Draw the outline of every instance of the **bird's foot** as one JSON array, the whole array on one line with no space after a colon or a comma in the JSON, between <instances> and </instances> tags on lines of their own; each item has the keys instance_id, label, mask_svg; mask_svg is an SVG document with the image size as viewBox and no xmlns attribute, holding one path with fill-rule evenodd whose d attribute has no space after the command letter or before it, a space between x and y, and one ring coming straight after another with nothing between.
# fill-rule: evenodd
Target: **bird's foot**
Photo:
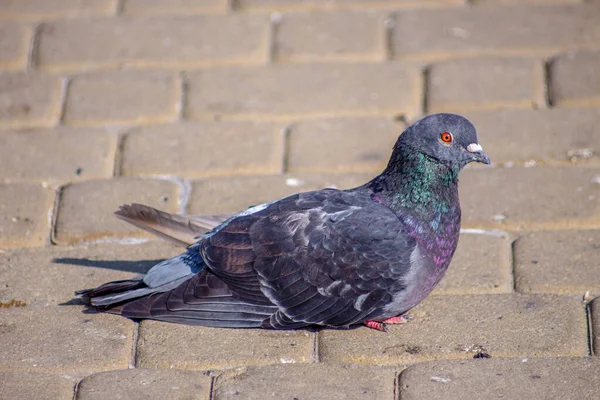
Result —
<instances>
[{"instance_id":1,"label":"bird's foot","mask_svg":"<svg viewBox=\"0 0 600 400\"><path fill-rule=\"evenodd\" d=\"M384 323L377 321L372 320L368 320L363 323L368 327L382 332L387 332L387 329Z\"/></svg>"},{"instance_id":2,"label":"bird's foot","mask_svg":"<svg viewBox=\"0 0 600 400\"><path fill-rule=\"evenodd\" d=\"M406 324L411 317L407 315L407 316L400 315L393 317L380 321L368 320L364 322L366 326L372 329L379 330L377 331L387 332L386 324Z\"/></svg>"},{"instance_id":3,"label":"bird's foot","mask_svg":"<svg viewBox=\"0 0 600 400\"><path fill-rule=\"evenodd\" d=\"M397 316L389 318L383 321L382 322L382 323L387 324L404 324L408 322L409 318L402 315L398 316Z\"/></svg>"}]
</instances>

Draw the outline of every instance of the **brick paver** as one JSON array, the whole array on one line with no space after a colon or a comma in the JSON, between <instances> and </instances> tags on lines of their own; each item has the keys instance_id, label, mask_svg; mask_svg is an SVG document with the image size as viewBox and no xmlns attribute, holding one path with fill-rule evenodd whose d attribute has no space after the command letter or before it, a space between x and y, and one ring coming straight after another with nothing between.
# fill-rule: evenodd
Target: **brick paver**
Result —
<instances>
[{"instance_id":1,"label":"brick paver","mask_svg":"<svg viewBox=\"0 0 600 400\"><path fill-rule=\"evenodd\" d=\"M404 399L523 398L596 398L599 383L600 321L598 244L600 223L600 3L596 0L157 0L0 0L0 348L0 398L202 398L385 398ZM457 112L473 120L492 166L470 166L459 179L463 225L459 246L446 277L406 325L391 326L387 334L360 327L353 330L287 331L235 330L194 327L146 321L139 324L111 315L86 314L70 301L75 290L135 276L180 250L116 219L112 214L121 203L140 202L171 212L199 214L230 213L300 191L329 187L350 188L366 182L384 168L398 133L422 115L439 111Z\"/></svg>"}]
</instances>

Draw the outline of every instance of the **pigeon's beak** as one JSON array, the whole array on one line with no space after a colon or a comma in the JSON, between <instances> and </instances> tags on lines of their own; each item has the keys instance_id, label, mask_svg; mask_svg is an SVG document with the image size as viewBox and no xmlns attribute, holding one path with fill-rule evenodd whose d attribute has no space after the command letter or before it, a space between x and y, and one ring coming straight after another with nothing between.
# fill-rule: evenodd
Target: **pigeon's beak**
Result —
<instances>
[{"instance_id":1,"label":"pigeon's beak","mask_svg":"<svg viewBox=\"0 0 600 400\"><path fill-rule=\"evenodd\" d=\"M490 160L485 152L483 151L482 146L476 143L473 143L468 146L467 147L467 151L472 154L471 155L473 160L474 161L490 165Z\"/></svg>"}]
</instances>

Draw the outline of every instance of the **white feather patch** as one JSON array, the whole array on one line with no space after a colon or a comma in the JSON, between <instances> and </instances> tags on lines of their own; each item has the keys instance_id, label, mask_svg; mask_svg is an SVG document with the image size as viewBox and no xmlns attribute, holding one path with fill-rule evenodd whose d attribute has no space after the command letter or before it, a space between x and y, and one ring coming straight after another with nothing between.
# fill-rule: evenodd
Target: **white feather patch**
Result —
<instances>
[{"instance_id":1,"label":"white feather patch","mask_svg":"<svg viewBox=\"0 0 600 400\"><path fill-rule=\"evenodd\" d=\"M471 152L475 152L482 151L482 146L477 143L471 143L471 144L467 146L467 151Z\"/></svg>"}]
</instances>

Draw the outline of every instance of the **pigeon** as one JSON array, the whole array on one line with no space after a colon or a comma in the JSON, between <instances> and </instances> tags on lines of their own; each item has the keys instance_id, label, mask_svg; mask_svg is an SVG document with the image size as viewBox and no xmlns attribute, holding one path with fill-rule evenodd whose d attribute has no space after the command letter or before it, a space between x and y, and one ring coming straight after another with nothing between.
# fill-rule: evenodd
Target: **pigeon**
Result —
<instances>
[{"instance_id":1,"label":"pigeon","mask_svg":"<svg viewBox=\"0 0 600 400\"><path fill-rule=\"evenodd\" d=\"M313 327L350 328L362 325L385 331L387 324L406 322L402 315L418 304L430 293L446 272L458 243L461 215L458 193L458 178L460 170L471 162L491 163L478 141L475 127L465 117L445 113L427 116L407 128L398 138L387 166L382 173L364 185L346 190L330 188L300 193L250 208L230 217L222 215L200 217L173 215L138 204L122 206L115 214L121 219L187 248L184 253L158 263L141 278L106 283L96 288L76 292L86 305L97 311L118 314L134 320L149 319L200 326L235 328L294 329Z\"/></svg>"}]
</instances>

